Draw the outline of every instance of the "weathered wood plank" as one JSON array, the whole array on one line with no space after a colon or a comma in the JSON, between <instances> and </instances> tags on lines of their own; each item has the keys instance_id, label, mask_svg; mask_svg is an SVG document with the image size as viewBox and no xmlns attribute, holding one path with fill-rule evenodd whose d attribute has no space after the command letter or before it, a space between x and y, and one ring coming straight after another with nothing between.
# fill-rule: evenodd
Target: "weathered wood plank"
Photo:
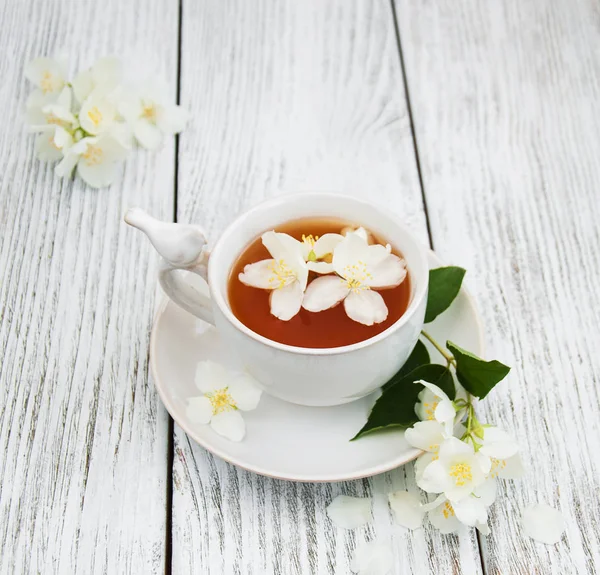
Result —
<instances>
[{"instance_id":1,"label":"weathered wood plank","mask_svg":"<svg viewBox=\"0 0 600 575\"><path fill-rule=\"evenodd\" d=\"M426 242L427 234L390 5L383 1L300 2L263 0L254 2L209 0L183 3L182 103L193 112L195 127L180 137L178 221L203 223L213 239L239 213L268 196L295 190L334 189L373 199L397 211ZM265 574L349 573L349 557L357 540L374 537L394 544L397 573L476 573L482 571L474 533L447 539L427 528L409 534L392 523L385 499L388 490L414 486L412 466L369 480L330 485L296 484L267 479L240 470L214 458L192 442L176 427L173 478L173 572ZM329 521L324 509L334 496L341 493L376 496L374 524L353 534L336 529Z\"/></svg>"},{"instance_id":2,"label":"weathered wood plank","mask_svg":"<svg viewBox=\"0 0 600 575\"><path fill-rule=\"evenodd\" d=\"M466 0L451 3L397 0L397 9L434 244L441 255L469 269L468 282L480 302L495 355L515 367L511 376L484 404L487 418L515 432L524 444L529 473L522 482L508 485L491 518L492 535L483 541L485 573L600 573L600 505L600 467L595 454L600 441L598 384L600 380L599 273L600 163L600 34L597 3L590 0L545 2L530 0L486 3ZM523 506L542 499L564 512L568 532L559 544L548 547L524 537L519 521Z\"/></svg>"},{"instance_id":3,"label":"weathered wood plank","mask_svg":"<svg viewBox=\"0 0 600 575\"><path fill-rule=\"evenodd\" d=\"M90 64L100 56L116 53L138 67L151 66L167 76L176 95L178 7L165 0L119 2L10 0L0 5L0 106L3 111L3 127L0 133L0 408L0 573L163 573L165 561L168 418L148 377L147 353L156 281L156 261L143 237L120 222L126 206L138 204L167 219L173 214L174 147L171 141L157 155L134 154L112 188L94 191L80 182L62 182L34 158L34 138L25 134L21 112L30 89L21 73L26 60L63 51L72 58L72 71Z\"/></svg>"}]
</instances>

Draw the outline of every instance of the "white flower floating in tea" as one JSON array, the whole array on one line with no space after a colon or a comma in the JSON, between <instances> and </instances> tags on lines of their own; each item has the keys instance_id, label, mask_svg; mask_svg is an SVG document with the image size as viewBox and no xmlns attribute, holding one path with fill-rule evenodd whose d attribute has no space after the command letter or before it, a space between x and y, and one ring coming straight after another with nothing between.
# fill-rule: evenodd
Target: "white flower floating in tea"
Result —
<instances>
[{"instance_id":1,"label":"white flower floating in tea","mask_svg":"<svg viewBox=\"0 0 600 575\"><path fill-rule=\"evenodd\" d=\"M343 301L345 311L349 318L359 323L369 326L383 321L387 318L388 310L383 298L376 290L396 287L406 278L406 269L404 260L392 254L390 245L369 245L365 237L358 233L351 232L334 248L332 264L335 275L323 276L315 279L309 284L304 297L302 307L312 312L319 312L332 307Z\"/></svg>"},{"instance_id":2,"label":"white flower floating in tea","mask_svg":"<svg viewBox=\"0 0 600 575\"><path fill-rule=\"evenodd\" d=\"M232 441L241 441L245 435L245 423L240 411L250 411L257 408L262 392L257 383L249 374L242 372L231 372L222 365L209 360L198 363L194 382L203 395L189 398L186 413L188 419L197 424L209 424L214 431Z\"/></svg>"},{"instance_id":3,"label":"white flower floating in tea","mask_svg":"<svg viewBox=\"0 0 600 575\"><path fill-rule=\"evenodd\" d=\"M324 234L320 239L304 235L301 242L287 234L270 231L263 234L261 240L273 258L246 265L238 280L249 286L272 291L270 297L270 313L283 321L289 320L299 312L301 307L311 312L319 312L334 307L343 301L346 313L350 319L368 326L382 322L388 317L388 310L382 296L376 291L398 286L406 277L405 261L393 254L389 245L369 245L367 231L360 228L344 235L332 233ZM313 271L322 275L308 283L308 271Z\"/></svg>"},{"instance_id":4,"label":"white flower floating in tea","mask_svg":"<svg viewBox=\"0 0 600 575\"><path fill-rule=\"evenodd\" d=\"M270 231L262 234L262 242L273 258L246 265L243 271L239 276L239 280L246 285L271 291L270 298L270 312L277 318L286 321L295 316L301 308L302 302L308 279L309 269L304 255L307 251L307 246L287 234Z\"/></svg>"},{"instance_id":5,"label":"white flower floating in tea","mask_svg":"<svg viewBox=\"0 0 600 575\"><path fill-rule=\"evenodd\" d=\"M74 169L87 184L96 188L110 185L114 179L117 166L127 157L135 138L140 145L149 149L157 149L165 135L178 133L185 128L187 113L178 106L169 104L165 85L155 79L139 88L126 88L122 85L121 62L116 58L109 57L98 60L91 68L80 73L69 84L64 63L50 58L37 58L26 65L25 75L37 88L29 97L26 104L26 116L30 131L38 134L35 146L38 159L51 162L59 161L54 172L61 177L70 176Z\"/></svg>"}]
</instances>

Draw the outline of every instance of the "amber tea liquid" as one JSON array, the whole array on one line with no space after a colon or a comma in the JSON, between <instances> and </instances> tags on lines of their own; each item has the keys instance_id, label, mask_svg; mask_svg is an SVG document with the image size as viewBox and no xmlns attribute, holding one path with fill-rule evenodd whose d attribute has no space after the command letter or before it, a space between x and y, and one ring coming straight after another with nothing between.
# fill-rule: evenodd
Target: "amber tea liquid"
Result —
<instances>
[{"instance_id":1,"label":"amber tea liquid","mask_svg":"<svg viewBox=\"0 0 600 575\"><path fill-rule=\"evenodd\" d=\"M273 341L289 345L308 348L331 348L349 345L366 340L384 331L399 319L406 311L410 298L410 272L399 286L383 290L377 290L382 296L388 308L388 317L384 322L370 326L366 326L352 320L347 316L342 302L333 308L315 313L302 308L297 315L288 321L279 320L270 313L269 301L270 291L244 285L237 277L247 264L272 258L259 237L244 249L231 270L228 282L228 297L231 310L238 319L251 330ZM345 221L329 218L304 218L278 225L274 231L286 233L299 240L305 235L321 236L327 233L340 233L343 228L349 225L356 226ZM386 244L385 239L375 236L376 242ZM311 271L308 282L318 275ZM401 254L392 247L392 252L401 257Z\"/></svg>"}]
</instances>

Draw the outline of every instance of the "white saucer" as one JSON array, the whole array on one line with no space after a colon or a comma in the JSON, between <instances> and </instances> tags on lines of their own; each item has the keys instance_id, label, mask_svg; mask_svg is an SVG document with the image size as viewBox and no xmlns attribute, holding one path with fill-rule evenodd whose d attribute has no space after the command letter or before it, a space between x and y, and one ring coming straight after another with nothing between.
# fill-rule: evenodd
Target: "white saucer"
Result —
<instances>
[{"instance_id":1,"label":"white saucer","mask_svg":"<svg viewBox=\"0 0 600 575\"><path fill-rule=\"evenodd\" d=\"M232 442L218 435L207 425L193 424L186 416L186 398L200 394L194 384L195 367L199 360L210 359L238 369L236 358L223 348L215 329L166 300L160 307L153 327L151 345L151 367L156 387L165 406L178 425L201 446L223 459L240 467L263 475L289 480L314 482L351 480L382 473L415 459L421 453L404 442L404 431L396 430L376 433L353 442L349 441L365 423L378 392L360 400L336 407L305 407L288 403L263 393L260 404L255 411L244 413L247 431L243 442ZM449 339L478 355L483 355L483 341L481 321L472 300L462 289L451 308L426 327L427 331L442 343ZM428 257L431 269L444 265L432 251ZM432 361L439 362L441 358L433 348L429 347Z\"/></svg>"}]
</instances>

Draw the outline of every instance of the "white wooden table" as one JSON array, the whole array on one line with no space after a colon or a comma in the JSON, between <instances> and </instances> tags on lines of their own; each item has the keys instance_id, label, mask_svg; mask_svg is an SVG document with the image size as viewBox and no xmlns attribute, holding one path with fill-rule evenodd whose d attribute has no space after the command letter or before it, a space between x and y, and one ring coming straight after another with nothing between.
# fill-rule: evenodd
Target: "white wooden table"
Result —
<instances>
[{"instance_id":1,"label":"white wooden table","mask_svg":"<svg viewBox=\"0 0 600 575\"><path fill-rule=\"evenodd\" d=\"M596 0L395 0L181 0L5 0L0 3L0 529L0 573L154 574L347 574L355 542L376 537L394 545L396 573L576 574L600 572L600 255L600 6ZM340 484L296 484L258 477L216 459L188 439L162 408L148 372L148 343L155 303L157 259L143 237L120 221L126 206L139 205L161 218L202 223L213 238L238 214L264 198L291 191L335 188L388 205L447 261L468 268L467 282L485 318L490 354L515 368L482 407L487 418L513 431L523 441L529 473L522 482L507 484L491 515L491 536L442 536L429 526L409 533L392 524L384 494L393 488L416 489L412 464L372 479ZM29 88L21 72L26 60L63 50L71 56L73 71L108 53L159 70L194 118L187 132L155 154L136 153L112 188L94 192L80 182L63 182L34 158L33 139L23 133L22 110ZM568 529L560 544L548 547L524 537L519 520L522 506L542 499L563 511ZM324 507L339 493L375 496L375 523L357 532L341 532L328 521Z\"/></svg>"}]
</instances>

